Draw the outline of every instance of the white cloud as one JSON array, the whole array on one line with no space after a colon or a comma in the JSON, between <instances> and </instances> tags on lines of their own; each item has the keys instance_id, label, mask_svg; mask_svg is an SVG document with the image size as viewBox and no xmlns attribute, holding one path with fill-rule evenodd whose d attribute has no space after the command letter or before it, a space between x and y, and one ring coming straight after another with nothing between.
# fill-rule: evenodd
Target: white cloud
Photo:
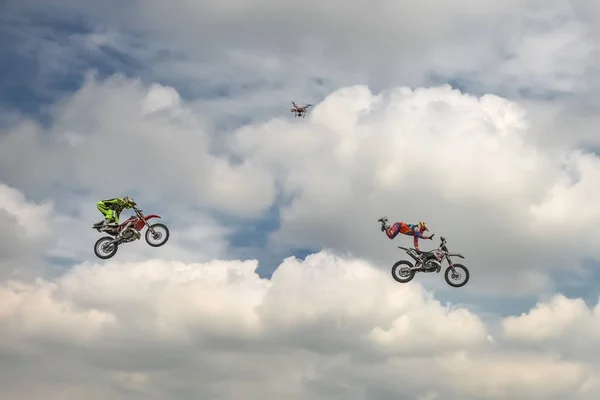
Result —
<instances>
[{"instance_id":1,"label":"white cloud","mask_svg":"<svg viewBox=\"0 0 600 400\"><path fill-rule=\"evenodd\" d=\"M173 111L177 112L181 107L181 99L178 92L172 88L154 84L148 88L148 91L146 97L142 103L144 114L150 114L164 110L165 112L169 111Z\"/></svg>"},{"instance_id":2,"label":"white cloud","mask_svg":"<svg viewBox=\"0 0 600 400\"><path fill-rule=\"evenodd\" d=\"M526 110L515 103L491 94L479 97L463 94L446 86L412 90L402 87L374 94L364 85L338 89L314 107L306 120L276 118L261 124L247 125L222 140L193 102L185 102L174 89L116 76L100 82L90 78L82 88L56 108L52 127L46 131L26 121L1 138L2 180L42 196L53 192L56 185L65 182L89 192L76 206L83 218L67 219L62 226L73 225L73 232L87 232L72 242L68 233L52 254L66 256L68 252L87 251L95 239L89 225L99 217L94 205L99 199L133 193L142 204L154 204L168 221L179 221L179 242L164 256L183 261L219 257L227 252L227 237L236 228L220 229L207 213L214 209L233 216L256 219L275 204L280 210L281 228L271 236L271 249L281 255L291 248L329 248L340 253L349 253L390 266L403 253L393 253L393 243L380 233L376 221L382 215L407 222L428 221L433 233L449 237L451 248L464 254L477 282L466 290L503 291L509 287L514 294L552 291L551 268L577 268L581 259L595 257L600 237L594 229L600 218L594 207L600 165L596 156L564 148L546 148L540 144ZM155 257L156 249L128 247L123 253L129 261ZM25 169L22 160L36 158L45 169ZM573 217L571 204L578 204L578 216ZM571 235L556 236L558 226ZM217 154L212 147L217 142L221 143ZM210 224L205 228L198 228L200 222ZM65 204L76 204L66 196ZM196 250L192 240L201 242Z\"/></svg>"},{"instance_id":3,"label":"white cloud","mask_svg":"<svg viewBox=\"0 0 600 400\"><path fill-rule=\"evenodd\" d=\"M176 1L167 5L155 0L119 6L117 11L112 5L63 0L62 4L72 12L76 10L94 21L101 17L104 24L84 42L108 44L129 56L138 56L166 79L180 80L184 75L192 86L200 80L209 83L211 78L223 82L256 84L257 80L277 82L289 89L299 90L312 77L338 78L349 73L362 75L362 81L379 87L400 84L420 85L432 74L464 78L514 94L524 88L536 92L559 90L569 92L587 91L586 78L593 75L593 65L597 57L594 36L598 19L596 10L585 2L543 1L486 1L461 0L450 4L439 0L430 0L416 4L405 1L382 1L374 8L370 2L362 0L323 3L315 2L304 3L301 7L268 0L253 3L251 8L239 1L197 2ZM140 47L138 36L127 41L125 32L146 32L149 41ZM173 58L159 58L148 48L169 49ZM260 58L262 76L251 74L245 63L256 64ZM233 54L246 54L240 62L227 56ZM212 40L199 42L197 38L210 36ZM310 68L311 74L304 74L303 68ZM203 74L209 68L210 74Z\"/></svg>"},{"instance_id":4,"label":"white cloud","mask_svg":"<svg viewBox=\"0 0 600 400\"><path fill-rule=\"evenodd\" d=\"M580 257L596 257L598 236L594 229L600 221L593 205L600 172L597 157L566 149L558 154L539 146L525 111L515 103L492 95L477 97L462 94L447 87L414 90L398 88L375 95L362 85L336 91L316 106L306 121L290 123L279 120L238 130L230 144L238 155L270 170L278 180L287 203L281 206L282 227L271 237L273 246L322 246L392 264L391 242L379 231L376 221L382 215L407 222L428 221L433 233L449 237L451 247L465 255L478 281L477 288L485 290L549 290L548 268L576 266ZM566 237L555 235L557 226L565 226L573 235ZM579 217L574 217L565 204L578 204ZM578 174L577 183L570 180L573 170ZM571 263L560 265L568 254Z\"/></svg>"},{"instance_id":5,"label":"white cloud","mask_svg":"<svg viewBox=\"0 0 600 400\"><path fill-rule=\"evenodd\" d=\"M4 282L0 290L0 355L1 398L166 398L207 397L227 398L462 399L596 399L600 393L598 360L590 349L598 349L597 309L560 295L523 315L505 318L502 335L493 334L492 323L465 307L444 307L418 285L432 280L422 275L409 285L396 285L389 275L395 245L379 232L376 219L427 220L435 234L448 236L450 248L466 255L472 281L459 293L534 294L552 292L551 268L577 270L580 259L597 257L598 158L575 147L596 142L596 122L586 105L595 104L598 8L584 2L536 1L383 2L305 3L300 7L263 0L249 7L236 1L127 3L118 5L60 0L52 5L79 11L103 27L88 34L67 35L67 40L53 40L46 27L25 32L20 50L45 57L39 77L49 79L72 68L87 69L85 54L102 55L108 46L142 64L136 81L118 75L102 82L89 75L80 89L52 108L49 128L14 116L0 123L0 181L11 186L0 186L0 244L2 272L22 273L19 282ZM92 245L97 236L89 226L100 217L94 206L99 199L133 193L146 210L162 214L173 235L168 245L157 250L138 242L122 248L114 260L93 265ZM260 253L280 254L294 247L326 247L332 251L311 256L304 262L286 259L269 282L256 277L256 261L211 261L242 252L228 245L228 237L240 225L259 217L276 203L283 224ZM462 79L471 90L515 96L523 90L539 95L562 90L572 98L516 103L494 95L469 96L445 87L419 88L433 76ZM83 263L59 277L48 277L44 255L79 260ZM314 108L305 120L289 119L289 100L315 102L340 87ZM223 228L211 214L214 210L240 219ZM241 121L246 125L236 132L219 132L216 127ZM216 92L230 92L217 101L193 97L210 97ZM35 205L29 198L53 200L46 205ZM337 258L330 254L352 254L363 259ZM29 282L25 271L46 277ZM369 88L394 88L375 94ZM49 89L34 79L37 90Z\"/></svg>"},{"instance_id":6,"label":"white cloud","mask_svg":"<svg viewBox=\"0 0 600 400\"><path fill-rule=\"evenodd\" d=\"M4 184L0 184L0 207L15 223L23 232L28 239L34 240L39 239L50 233L48 224L53 208L52 203L36 204L27 202L25 198L21 192Z\"/></svg>"},{"instance_id":7,"label":"white cloud","mask_svg":"<svg viewBox=\"0 0 600 400\"><path fill-rule=\"evenodd\" d=\"M535 354L518 354L505 352L476 358L465 354L458 354L440 361L446 375L446 379L460 380L465 387L464 391L474 398L495 399L554 399L575 398L591 398L577 393L593 373L583 364L578 362L563 360L550 356ZM471 379L464 379L466 373Z\"/></svg>"},{"instance_id":8,"label":"white cloud","mask_svg":"<svg viewBox=\"0 0 600 400\"><path fill-rule=\"evenodd\" d=\"M100 219L101 215L95 208L95 203L99 200L90 197L66 196L66 201L61 197L59 202L65 212L57 212L54 201L32 202L19 191L0 182L0 277L9 278L29 279L38 276L53 276L65 269L65 264L51 269L55 261L65 263L94 259L93 246L95 242L101 235L91 228L93 223ZM168 244L160 248L153 248L147 245L144 239L123 246L119 249L118 258L123 261L139 261L159 255L165 258L187 262L204 261L222 257L231 250L227 241L234 228L220 226L213 217L178 204L174 209L178 212L163 214L162 219L150 221L164 223L172 230ZM151 208L143 210L150 214L155 211ZM121 217L127 218L129 212L125 211Z\"/></svg>"},{"instance_id":9,"label":"white cloud","mask_svg":"<svg viewBox=\"0 0 600 400\"><path fill-rule=\"evenodd\" d=\"M40 204L29 202L19 190L4 184L0 180L0 275L4 278L11 276L29 277L29 273L39 272L36 265L40 262L38 248L46 244L51 238L52 231L51 226L53 215L53 204L49 202Z\"/></svg>"},{"instance_id":10,"label":"white cloud","mask_svg":"<svg viewBox=\"0 0 600 400\"><path fill-rule=\"evenodd\" d=\"M180 105L178 94L172 89L156 85L146 88L138 81L116 76L103 82L96 82L91 76L80 90L56 108L53 126L50 132L26 123L0 138L2 158L0 165L9 167L1 173L5 181L19 182L20 186L39 190L50 189L58 182L68 181L79 188L97 193L99 199L117 196L135 190L148 201L162 200L172 202L185 197L189 203L202 202L206 206L247 217L260 213L267 208L275 195L273 183L266 172L248 162L232 166L226 159L210 154L211 138L201 117ZM25 168L24 162L33 158L46 167L42 170ZM14 168L20 168L16 174Z\"/></svg>"},{"instance_id":11,"label":"white cloud","mask_svg":"<svg viewBox=\"0 0 600 400\"><path fill-rule=\"evenodd\" d=\"M451 3L433 0L417 5L407 2L384 1L374 10L370 2L354 0L335 6L335 19L327 16L333 9L329 3L303 3L301 10L271 1L260 1L248 10L243 2L194 2L176 1L167 7L159 0L118 6L118 10L111 4L59 0L52 3L53 11L67 8L60 16L81 14L93 32L67 35L65 39L49 42L47 28L27 27L32 30L22 37L26 51L48 47L61 47L51 53L52 59L66 52L59 61L53 62L62 74L73 69L85 71L89 54L102 55L103 62L115 68L132 69L147 81L176 85L188 96L201 99L194 105L227 128L251 121L263 121L287 109L290 100L316 102L333 90L358 83L368 84L376 90L401 85L416 87L430 84L431 80L457 83L476 93L495 93L514 98L532 95L545 99L527 106L543 109L537 123L545 144L558 141L581 146L581 140L595 144L596 93L599 86L597 34L599 24L597 7L584 1L498 1L476 2L465 0ZM29 2L27 6L43 11L45 2ZM14 4L17 17L28 20L18 12L24 5ZM556 91L566 92L569 96L553 97ZM210 41L198 41L197 37L211 37ZM113 57L115 52L124 57Z\"/></svg>"},{"instance_id":12,"label":"white cloud","mask_svg":"<svg viewBox=\"0 0 600 400\"><path fill-rule=\"evenodd\" d=\"M256 261L213 261L202 265L154 260L138 263L83 264L52 281L4 284L0 290L1 351L21 360L11 366L24 376L8 381L3 377L0 392L3 398L35 398L42 388L54 396L63 397L89 387L91 399L102 394L119 400L138 392L151 398L184 398L187 392L203 397L236 398L242 393L249 399L286 395L290 399L329 398L435 398L435 393L443 393L446 399L560 399L567 395L577 400L600 394L592 379L598 379L596 365L576 358L566 361L542 350L520 351L510 349L510 342L491 343L486 338L489 328L474 314L465 309L445 308L418 284L400 285L365 261L317 253L300 262L292 258L285 260L270 281L260 279L254 272ZM61 369L50 368L49 360L60 361ZM513 339L528 337L514 330ZM77 383L70 377L76 368Z\"/></svg>"},{"instance_id":13,"label":"white cloud","mask_svg":"<svg viewBox=\"0 0 600 400\"><path fill-rule=\"evenodd\" d=\"M2 305L1 319L7 323L7 327L18 332L26 333L34 338L40 338L44 341L70 342L74 344L95 341L96 337L105 327L109 327L114 322L114 318L111 314L92 309L81 311L74 305L55 298L56 288L53 283L39 282L34 286L17 283L9 282L4 285L1 295Z\"/></svg>"},{"instance_id":14,"label":"white cloud","mask_svg":"<svg viewBox=\"0 0 600 400\"><path fill-rule=\"evenodd\" d=\"M518 92L527 90L532 95L543 96L550 92L559 92L571 94L588 92L593 65L598 61L596 42L589 32L590 24L578 16L572 3L558 0L538 1L520 2L521 10L519 15L512 15L495 26L495 32L481 40L480 44L487 47L481 54L469 56L463 52L473 52L473 46L463 46L459 59L453 72L484 87L486 91L500 91L518 97ZM448 48L442 53L450 59L452 48Z\"/></svg>"},{"instance_id":15,"label":"white cloud","mask_svg":"<svg viewBox=\"0 0 600 400\"><path fill-rule=\"evenodd\" d=\"M540 303L533 309L528 314L524 314L519 317L510 317L504 320L503 325L505 333L507 337L524 341L538 342L549 340L554 340L571 336L573 329L584 328L594 321L594 316L588 308L583 300L579 299L572 300L560 295L552 299L551 303Z\"/></svg>"},{"instance_id":16,"label":"white cloud","mask_svg":"<svg viewBox=\"0 0 600 400\"><path fill-rule=\"evenodd\" d=\"M462 0L450 4L440 0L428 0L417 5L406 1L382 1L374 8L371 2L361 0L327 3L311 2L296 6L268 0L253 3L252 8L239 1L199 2L175 1L167 6L160 1L153 0L125 5L58 0L53 3L53 11L64 9L63 15L81 15L93 32L72 34L62 41L49 41L47 31L36 27L27 27L32 31L22 39L27 52L47 50L54 74L73 68L85 69L85 57L101 55L104 63L116 68L142 67L137 73L154 81L174 83L200 97L210 97L213 92L230 92L218 101L204 101L202 107L226 119L266 118L292 99L317 102L328 90L361 82L379 89L399 85L420 86L428 83L433 76L456 80L479 92L498 92L517 97L524 91L540 96L556 91L591 96L600 81L595 78L598 53L596 37L599 13L585 2L500 0L483 2ZM34 8L43 10L46 4L37 1ZM323 80L325 87L315 83L316 78ZM113 58L112 50L124 56ZM19 5L13 5L15 13L19 14ZM125 66L123 57L132 62ZM198 41L199 36L212 39Z\"/></svg>"},{"instance_id":17,"label":"white cloud","mask_svg":"<svg viewBox=\"0 0 600 400\"><path fill-rule=\"evenodd\" d=\"M171 233L168 243L159 248L150 247L145 241L145 229L142 233L142 238L138 241L122 245L115 257L122 261L140 261L159 256L163 259L188 262L197 261L206 261L221 257L229 251L228 236L232 233L232 229L220 226L213 218L203 213L198 213L185 207L178 208L173 213L173 208L165 207L172 212L163 215L160 220L154 219L150 223L163 223L168 227ZM56 237L51 248L46 251L47 256L58 257L75 260L86 260L95 259L93 252L93 245L102 235L91 228L93 223L100 219L101 215L91 205L96 202L87 197L87 201L78 207L83 217L75 218L62 215L56 218L55 225L57 231L64 232L61 236ZM149 213L154 211L144 206L144 211ZM124 211L122 216L128 217L128 211Z\"/></svg>"}]
</instances>

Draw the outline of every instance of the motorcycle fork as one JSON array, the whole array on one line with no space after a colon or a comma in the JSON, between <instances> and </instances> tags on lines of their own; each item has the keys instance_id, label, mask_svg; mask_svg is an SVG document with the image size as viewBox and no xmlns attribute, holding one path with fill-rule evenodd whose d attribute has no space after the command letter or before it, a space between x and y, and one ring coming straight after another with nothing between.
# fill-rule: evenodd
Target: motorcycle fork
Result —
<instances>
[{"instance_id":1,"label":"motorcycle fork","mask_svg":"<svg viewBox=\"0 0 600 400\"><path fill-rule=\"evenodd\" d=\"M151 226L148 221L141 212L137 211L136 212L136 213L139 219L143 221L144 221L145 226L151 231L154 236L155 234L155 232ZM140 229L137 231L139 232L142 230Z\"/></svg>"},{"instance_id":2,"label":"motorcycle fork","mask_svg":"<svg viewBox=\"0 0 600 400\"><path fill-rule=\"evenodd\" d=\"M453 273L454 272L455 272L454 264L452 262L450 258L446 256L446 260L447 260L450 267Z\"/></svg>"},{"instance_id":3,"label":"motorcycle fork","mask_svg":"<svg viewBox=\"0 0 600 400\"><path fill-rule=\"evenodd\" d=\"M145 224L147 228L151 232L153 236L157 234L156 233L149 223L148 220L144 219Z\"/></svg>"}]
</instances>

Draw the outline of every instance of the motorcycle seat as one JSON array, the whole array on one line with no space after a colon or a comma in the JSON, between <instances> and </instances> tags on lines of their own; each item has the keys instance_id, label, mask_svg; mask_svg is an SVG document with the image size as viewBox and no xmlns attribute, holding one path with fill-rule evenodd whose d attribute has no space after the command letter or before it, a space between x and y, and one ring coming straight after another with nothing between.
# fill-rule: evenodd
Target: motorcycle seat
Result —
<instances>
[{"instance_id":1,"label":"motorcycle seat","mask_svg":"<svg viewBox=\"0 0 600 400\"><path fill-rule=\"evenodd\" d=\"M427 251L423 251L415 249L415 251L419 254L425 255L430 254L434 251L433 250Z\"/></svg>"}]
</instances>

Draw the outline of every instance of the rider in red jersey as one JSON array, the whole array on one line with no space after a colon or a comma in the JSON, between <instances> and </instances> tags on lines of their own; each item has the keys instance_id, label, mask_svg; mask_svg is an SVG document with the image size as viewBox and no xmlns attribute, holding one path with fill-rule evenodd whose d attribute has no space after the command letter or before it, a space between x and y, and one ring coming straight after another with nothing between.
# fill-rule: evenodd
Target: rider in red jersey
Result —
<instances>
[{"instance_id":1,"label":"rider in red jersey","mask_svg":"<svg viewBox=\"0 0 600 400\"><path fill-rule=\"evenodd\" d=\"M433 240L434 234L426 236L422 233L429 230L427 226L424 222L420 222L417 224L408 224L404 222L397 222L390 226L388 225L388 221L387 217L383 217L378 220L378 222L381 222L381 231L386 233L389 239L393 239L399 234L401 234L409 236L413 236L414 240L414 248L419 251L419 245L418 241L420 237L422 239Z\"/></svg>"}]
</instances>

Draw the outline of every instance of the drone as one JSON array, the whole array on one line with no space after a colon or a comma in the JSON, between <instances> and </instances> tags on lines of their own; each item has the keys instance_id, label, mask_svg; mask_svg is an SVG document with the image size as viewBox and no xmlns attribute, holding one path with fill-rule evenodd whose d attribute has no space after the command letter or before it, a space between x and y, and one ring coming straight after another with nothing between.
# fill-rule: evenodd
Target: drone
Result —
<instances>
[{"instance_id":1,"label":"drone","mask_svg":"<svg viewBox=\"0 0 600 400\"><path fill-rule=\"evenodd\" d=\"M311 104L307 104L303 106L299 106L294 102L292 100L293 107L291 110L291 112L295 113L295 118L300 117L304 118L306 114L307 110L308 107L312 106Z\"/></svg>"}]
</instances>

